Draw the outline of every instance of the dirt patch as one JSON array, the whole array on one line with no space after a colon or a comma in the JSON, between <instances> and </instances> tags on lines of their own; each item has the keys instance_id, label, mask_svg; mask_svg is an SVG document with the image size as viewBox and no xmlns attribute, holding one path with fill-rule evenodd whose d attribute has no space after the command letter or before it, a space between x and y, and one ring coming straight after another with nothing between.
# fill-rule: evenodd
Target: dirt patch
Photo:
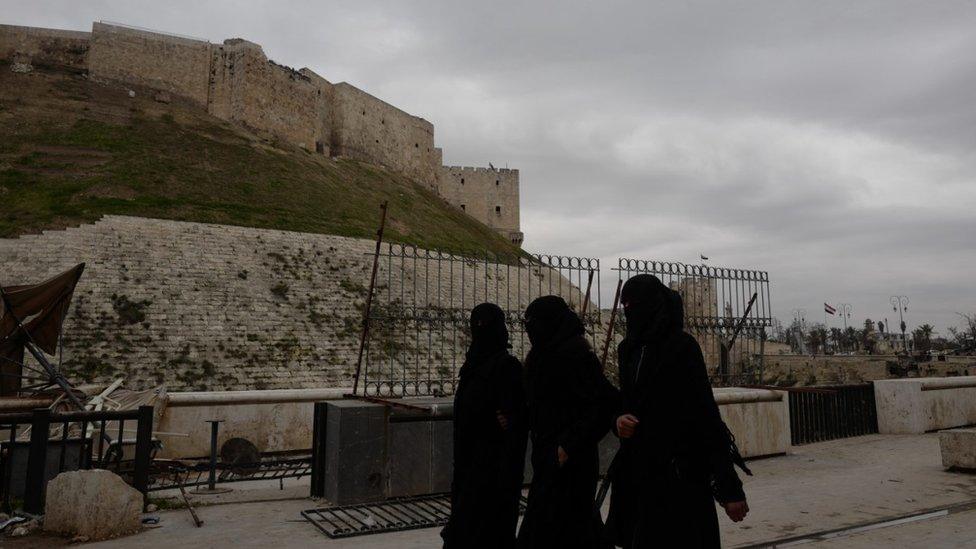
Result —
<instances>
[{"instance_id":1,"label":"dirt patch","mask_svg":"<svg viewBox=\"0 0 976 549\"><path fill-rule=\"evenodd\" d=\"M103 184L97 184L71 198L75 202L87 198L104 198L130 200L137 198L138 194L136 191L128 187L115 187Z\"/></svg>"},{"instance_id":2,"label":"dirt patch","mask_svg":"<svg viewBox=\"0 0 976 549\"><path fill-rule=\"evenodd\" d=\"M62 157L69 157L73 159L101 159L104 161L111 159L112 154L108 152L96 149L83 147L62 146L38 145L24 152L36 152L48 155Z\"/></svg>"}]
</instances>

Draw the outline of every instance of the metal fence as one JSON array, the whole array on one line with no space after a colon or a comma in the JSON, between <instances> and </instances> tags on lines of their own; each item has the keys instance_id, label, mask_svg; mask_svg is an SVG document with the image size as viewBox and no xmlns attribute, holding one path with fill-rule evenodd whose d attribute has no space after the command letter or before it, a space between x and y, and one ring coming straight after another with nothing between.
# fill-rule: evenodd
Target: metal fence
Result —
<instances>
[{"instance_id":1,"label":"metal fence","mask_svg":"<svg viewBox=\"0 0 976 549\"><path fill-rule=\"evenodd\" d=\"M878 426L875 396L872 383L852 385L816 386L800 390L791 390L789 398L791 439L792 445L798 445L822 441L878 433Z\"/></svg>"},{"instance_id":2,"label":"metal fence","mask_svg":"<svg viewBox=\"0 0 976 549\"><path fill-rule=\"evenodd\" d=\"M599 260L592 258L546 255L501 256L487 253L478 257L464 256L398 244L386 244L382 248L370 319L370 336L367 342L363 374L363 387L367 395L390 396L412 394L451 394L470 338L468 323L471 308L483 302L494 302L506 312L514 355L522 358L529 347L522 323L523 311L534 298L553 294L562 296L577 312L581 312L589 289L589 301L584 320L591 338L596 342L601 322Z\"/></svg>"},{"instance_id":3,"label":"metal fence","mask_svg":"<svg viewBox=\"0 0 976 549\"><path fill-rule=\"evenodd\" d=\"M0 415L0 432L8 433L7 439L0 443L0 495L5 512L10 512L13 498L23 499L23 511L42 515L47 482L63 471L95 468L112 470L145 495L147 491L150 464L155 447L152 438L153 406L144 406L137 409L121 411L87 411L53 412L46 408L27 413Z\"/></svg>"},{"instance_id":4,"label":"metal fence","mask_svg":"<svg viewBox=\"0 0 976 549\"><path fill-rule=\"evenodd\" d=\"M381 396L452 394L469 338L468 318L472 307L483 302L497 303L507 314L513 355L524 358L529 346L522 322L523 311L534 298L553 294L562 296L583 318L588 336L595 349L602 349L610 316L601 303L600 259L551 255L502 256L490 254L473 257L397 244L384 244L379 256L379 267L370 316L370 332L365 348L362 384L366 395ZM683 295L686 312L686 329L700 341L712 379L718 385L761 382L766 328L772 325L767 272L623 258L617 262L618 279L623 281L637 274L652 274ZM609 370L614 370L616 344L625 332L620 314L610 346ZM734 345L730 344L737 325L740 329Z\"/></svg>"},{"instance_id":5,"label":"metal fence","mask_svg":"<svg viewBox=\"0 0 976 549\"><path fill-rule=\"evenodd\" d=\"M184 460L157 460L153 462L153 470L148 487L148 491L160 491L193 487L201 487L236 482L262 481L277 480L281 482L285 479L298 479L311 474L312 462L311 450L281 456L262 456L261 461L245 462L231 462L219 461L212 465L209 461L199 461L191 463Z\"/></svg>"},{"instance_id":6,"label":"metal fence","mask_svg":"<svg viewBox=\"0 0 976 549\"><path fill-rule=\"evenodd\" d=\"M766 338L766 328L772 325L773 320L770 305L768 273L761 271L626 258L620 258L616 270L620 281L625 281L635 275L648 274L656 276L665 284L682 295L685 311L685 329L697 339L701 346L713 383L717 385L760 383L762 378L764 345ZM625 328L622 317L616 330L618 338ZM734 343L730 345L736 328L742 325Z\"/></svg>"}]
</instances>

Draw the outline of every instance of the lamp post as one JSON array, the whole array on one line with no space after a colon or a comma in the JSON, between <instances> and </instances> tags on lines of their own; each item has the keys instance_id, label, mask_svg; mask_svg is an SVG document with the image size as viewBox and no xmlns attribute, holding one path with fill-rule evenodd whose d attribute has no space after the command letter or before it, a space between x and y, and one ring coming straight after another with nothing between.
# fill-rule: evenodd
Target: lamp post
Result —
<instances>
[{"instance_id":1,"label":"lamp post","mask_svg":"<svg viewBox=\"0 0 976 549\"><path fill-rule=\"evenodd\" d=\"M837 310L843 320L844 324L844 333L846 338L846 332L848 325L847 321L851 316L853 309L852 305L848 303L842 303L838 305Z\"/></svg>"},{"instance_id":2,"label":"lamp post","mask_svg":"<svg viewBox=\"0 0 976 549\"><path fill-rule=\"evenodd\" d=\"M903 349L907 354L908 351L906 333L906 322L905 324L903 313L907 311L907 307L909 300L907 296L902 295L890 296L890 302L893 307L893 311L899 312L900 326L902 335Z\"/></svg>"},{"instance_id":3,"label":"lamp post","mask_svg":"<svg viewBox=\"0 0 976 549\"><path fill-rule=\"evenodd\" d=\"M798 308L792 311L794 319L797 324L798 338L798 347L801 354L805 354L805 343L803 335L803 328L805 321L806 309Z\"/></svg>"}]
</instances>

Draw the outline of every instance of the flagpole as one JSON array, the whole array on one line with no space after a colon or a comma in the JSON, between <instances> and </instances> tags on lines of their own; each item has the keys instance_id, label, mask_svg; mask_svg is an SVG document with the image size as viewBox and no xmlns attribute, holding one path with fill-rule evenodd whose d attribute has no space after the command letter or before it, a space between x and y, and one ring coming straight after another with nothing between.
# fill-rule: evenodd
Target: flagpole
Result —
<instances>
[{"instance_id":1,"label":"flagpole","mask_svg":"<svg viewBox=\"0 0 976 549\"><path fill-rule=\"evenodd\" d=\"M825 336L824 341L824 353L826 356L827 352L828 340L829 333L826 305L824 308L824 332Z\"/></svg>"}]
</instances>

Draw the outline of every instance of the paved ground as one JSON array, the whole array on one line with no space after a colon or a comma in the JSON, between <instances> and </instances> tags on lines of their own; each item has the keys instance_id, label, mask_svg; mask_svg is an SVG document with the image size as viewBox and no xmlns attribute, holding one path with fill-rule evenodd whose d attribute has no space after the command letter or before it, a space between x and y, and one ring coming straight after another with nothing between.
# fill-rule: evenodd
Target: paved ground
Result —
<instances>
[{"instance_id":1,"label":"paved ground","mask_svg":"<svg viewBox=\"0 0 976 549\"><path fill-rule=\"evenodd\" d=\"M756 476L744 480L753 512L745 522L738 525L722 518L723 543L731 547L763 546L780 540L826 547L976 547L976 506L965 505L976 500L976 476L942 471L937 436L885 436L877 435L797 447L790 455L751 462ZM320 545L335 549L355 548L372 549L420 549L440 546L436 528L331 541L299 516L299 512L316 504L305 498L250 503L233 503L245 498L296 497L305 491L302 487L287 488L285 493L267 487L223 496L227 503L199 508L199 514L206 524L195 529L186 510L170 510L159 513L163 526L126 538L91 546L109 548L273 547L280 549ZM817 534L881 522L952 506L955 511L925 520L906 518L909 522L866 531Z\"/></svg>"}]
</instances>

